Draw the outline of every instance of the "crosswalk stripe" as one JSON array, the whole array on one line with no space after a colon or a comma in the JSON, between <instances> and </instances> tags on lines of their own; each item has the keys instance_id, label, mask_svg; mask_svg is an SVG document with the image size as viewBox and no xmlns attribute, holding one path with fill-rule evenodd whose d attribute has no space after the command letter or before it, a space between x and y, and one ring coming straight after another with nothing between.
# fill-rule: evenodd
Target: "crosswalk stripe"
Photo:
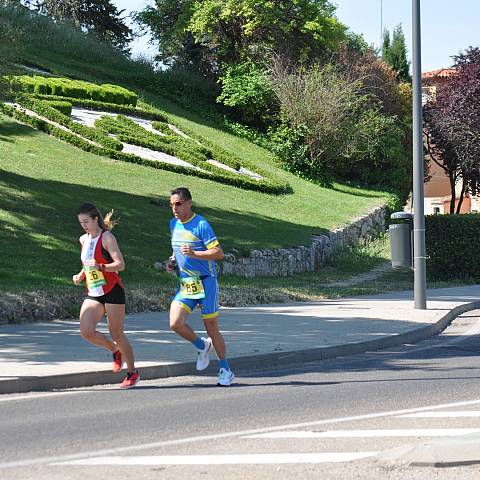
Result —
<instances>
[{"instance_id":1,"label":"crosswalk stripe","mask_svg":"<svg viewBox=\"0 0 480 480\"><path fill-rule=\"evenodd\" d=\"M412 414L402 415L397 416L396 418L476 418L480 417L480 411L445 411L443 412L424 412Z\"/></svg>"},{"instance_id":2,"label":"crosswalk stripe","mask_svg":"<svg viewBox=\"0 0 480 480\"><path fill-rule=\"evenodd\" d=\"M232 431L167 440L163 440L141 444L121 446L112 448L99 450L85 451L73 454L32 458L0 463L0 470L8 468L16 468L34 465L49 464L53 462L68 461L85 458L93 458L108 455L117 455L126 452L133 452L137 451L170 446L190 444L201 442L232 438L262 433L270 431L283 431L288 428L312 428L324 425L362 421L384 418L405 414L429 411L450 408L459 408L476 405L480 405L480 400L475 400L433 405L422 407L378 412L376 413L362 414L350 416L329 418L299 423L278 425L246 430Z\"/></svg>"},{"instance_id":3,"label":"crosswalk stripe","mask_svg":"<svg viewBox=\"0 0 480 480\"><path fill-rule=\"evenodd\" d=\"M325 452L323 453L289 453L267 454L247 454L225 455L177 455L155 456L118 456L89 458L64 462L54 463L49 465L63 466L67 465L86 466L113 465L131 466L138 465L148 466L161 465L214 465L257 464L287 464L310 463L333 463L348 462L373 456L379 452L335 452L331 453Z\"/></svg>"},{"instance_id":4,"label":"crosswalk stripe","mask_svg":"<svg viewBox=\"0 0 480 480\"><path fill-rule=\"evenodd\" d=\"M307 439L314 438L368 438L391 437L434 437L457 436L470 434L480 432L479 428L452 428L448 429L391 429L369 430L350 430L328 431L317 432L313 431L288 431L272 432L256 435L252 435L241 437L252 439L274 439L303 438Z\"/></svg>"}]
</instances>

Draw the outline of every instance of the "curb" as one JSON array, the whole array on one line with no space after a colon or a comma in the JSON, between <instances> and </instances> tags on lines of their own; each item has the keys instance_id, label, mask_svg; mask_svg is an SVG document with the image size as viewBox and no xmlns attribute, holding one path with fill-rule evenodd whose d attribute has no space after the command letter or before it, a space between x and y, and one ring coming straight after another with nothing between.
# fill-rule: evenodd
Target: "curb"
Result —
<instances>
[{"instance_id":1,"label":"curb","mask_svg":"<svg viewBox=\"0 0 480 480\"><path fill-rule=\"evenodd\" d=\"M442 331L457 317L466 312L480 308L480 300L460 305L454 308L433 324L411 330L407 332L369 341L285 352L276 352L240 357L235 357L228 359L235 369L252 369L278 367L352 355L399 346L406 343L415 343L426 339ZM122 376L106 370L58 375L28 377L21 377L9 380L0 381L0 394L24 393L34 391L47 391L61 389L76 388L119 383ZM141 376L143 380L148 380L178 376L197 375L194 362L183 362L141 367ZM211 361L212 366L218 367L218 361Z\"/></svg>"},{"instance_id":2,"label":"curb","mask_svg":"<svg viewBox=\"0 0 480 480\"><path fill-rule=\"evenodd\" d=\"M383 452L376 458L379 463L390 465L402 465L422 467L456 467L476 465L480 463L480 453L478 447L480 440L480 434L475 433L467 435L403 446Z\"/></svg>"}]
</instances>

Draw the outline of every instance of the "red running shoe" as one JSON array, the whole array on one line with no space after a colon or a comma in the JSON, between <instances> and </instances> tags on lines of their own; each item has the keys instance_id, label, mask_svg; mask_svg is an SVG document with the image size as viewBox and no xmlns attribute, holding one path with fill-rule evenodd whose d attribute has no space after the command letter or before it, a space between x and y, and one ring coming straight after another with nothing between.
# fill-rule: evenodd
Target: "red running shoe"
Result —
<instances>
[{"instance_id":1,"label":"red running shoe","mask_svg":"<svg viewBox=\"0 0 480 480\"><path fill-rule=\"evenodd\" d=\"M120 386L120 388L127 389L135 387L139 380L140 380L140 376L138 370L136 370L132 372L127 372L127 374Z\"/></svg>"},{"instance_id":2,"label":"red running shoe","mask_svg":"<svg viewBox=\"0 0 480 480\"><path fill-rule=\"evenodd\" d=\"M122 355L119 349L117 351L113 353L113 372L115 372L116 373L121 371L123 364Z\"/></svg>"}]
</instances>

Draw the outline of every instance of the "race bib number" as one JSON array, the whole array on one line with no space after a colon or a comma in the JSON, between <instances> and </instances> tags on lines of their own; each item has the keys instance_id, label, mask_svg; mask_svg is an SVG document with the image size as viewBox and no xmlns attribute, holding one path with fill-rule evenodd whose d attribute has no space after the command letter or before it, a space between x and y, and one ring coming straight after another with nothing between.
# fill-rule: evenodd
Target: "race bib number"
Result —
<instances>
[{"instance_id":1,"label":"race bib number","mask_svg":"<svg viewBox=\"0 0 480 480\"><path fill-rule=\"evenodd\" d=\"M180 293L183 298L192 299L198 299L205 298L205 293L203 283L199 277L189 277L185 278L180 278Z\"/></svg>"},{"instance_id":2,"label":"race bib number","mask_svg":"<svg viewBox=\"0 0 480 480\"><path fill-rule=\"evenodd\" d=\"M103 274L100 270L96 269L95 270L95 266L85 266L84 269L86 276L86 281L88 289L93 289L104 285L107 283Z\"/></svg>"}]
</instances>

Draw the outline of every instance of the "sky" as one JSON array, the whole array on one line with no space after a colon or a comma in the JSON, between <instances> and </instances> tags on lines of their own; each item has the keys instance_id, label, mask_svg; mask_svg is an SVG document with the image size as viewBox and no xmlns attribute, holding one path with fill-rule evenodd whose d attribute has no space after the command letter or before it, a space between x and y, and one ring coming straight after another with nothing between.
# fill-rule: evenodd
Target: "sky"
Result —
<instances>
[{"instance_id":1,"label":"sky","mask_svg":"<svg viewBox=\"0 0 480 480\"><path fill-rule=\"evenodd\" d=\"M448 67L453 63L451 57L466 49L470 46L480 46L480 0L420 0L421 4L422 52L422 72ZM409 58L411 58L411 0L331 0L337 7L337 17L354 32L363 35L367 43L380 47L382 26L391 32L398 24L402 24L408 51ZM147 5L155 3L151 0L112 0L118 9L126 9L125 14L142 9ZM150 57L154 55L156 49L148 44L148 35L136 40L132 46L132 53L135 57L140 54Z\"/></svg>"}]
</instances>

